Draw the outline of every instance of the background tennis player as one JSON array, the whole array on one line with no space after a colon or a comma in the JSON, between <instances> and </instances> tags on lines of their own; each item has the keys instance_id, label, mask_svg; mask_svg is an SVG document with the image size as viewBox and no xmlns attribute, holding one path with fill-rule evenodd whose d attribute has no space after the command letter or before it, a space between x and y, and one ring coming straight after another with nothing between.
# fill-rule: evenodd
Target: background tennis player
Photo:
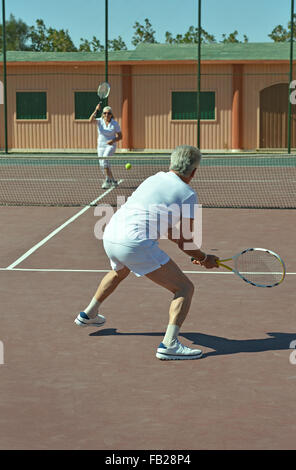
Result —
<instances>
[{"instance_id":1,"label":"background tennis player","mask_svg":"<svg viewBox=\"0 0 296 470\"><path fill-rule=\"evenodd\" d=\"M173 229L180 220L181 213L181 224L190 224L193 234L195 207L197 200L196 192L188 185L194 176L201 158L201 154L198 148L184 145L176 148L171 154L170 172L159 172L145 180L135 191L127 201L112 217L104 232L103 240L105 252L109 258L112 269L102 280L95 295L86 309L77 316L75 323L80 326L102 326L106 320L103 315L98 314L98 310L101 304L132 271L137 276L145 276L157 284L169 290L174 295L169 310L169 323L163 340L157 350L156 357L163 360L180 359L196 359L201 357L202 351L198 349L192 349L180 343L178 339L179 330L185 319L189 310L194 290L194 285L169 256L158 246L158 239L165 233L185 254L198 260L206 269L219 267L215 261L219 259L213 255L208 255L194 246L191 250L185 249L184 242L193 243L193 237L185 240L181 229L177 238ZM179 210L172 211L172 206Z\"/></svg>"},{"instance_id":2,"label":"background tennis player","mask_svg":"<svg viewBox=\"0 0 296 470\"><path fill-rule=\"evenodd\" d=\"M98 130L98 136L97 147L98 157L110 157L115 154L116 148L116 143L122 139L122 135L119 123L115 121L111 107L109 106L104 107L101 118L96 118L96 114L100 109L100 103L96 106L95 110L88 120L91 122L95 122ZM102 185L103 190L113 186L117 186L117 182L114 178L111 169L111 165L109 159L100 160L100 165L105 175L105 180Z\"/></svg>"}]
</instances>

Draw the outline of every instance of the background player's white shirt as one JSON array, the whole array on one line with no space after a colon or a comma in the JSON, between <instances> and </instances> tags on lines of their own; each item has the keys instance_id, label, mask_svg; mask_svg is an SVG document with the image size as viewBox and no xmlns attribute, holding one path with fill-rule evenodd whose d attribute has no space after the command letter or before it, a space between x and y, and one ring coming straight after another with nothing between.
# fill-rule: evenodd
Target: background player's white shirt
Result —
<instances>
[{"instance_id":1,"label":"background player's white shirt","mask_svg":"<svg viewBox=\"0 0 296 470\"><path fill-rule=\"evenodd\" d=\"M112 217L104 232L104 239L114 243L118 243L130 246L138 246L139 244L146 246L157 240L163 235L167 233L168 227L174 227L179 222L181 215L185 218L194 218L195 204L197 204L197 196L194 190L173 172L160 172L146 179L133 193L126 202Z\"/></svg>"},{"instance_id":2,"label":"background player's white shirt","mask_svg":"<svg viewBox=\"0 0 296 470\"><path fill-rule=\"evenodd\" d=\"M108 141L113 139L115 138L117 133L121 132L120 126L117 121L116 122L113 118L110 122L106 124L104 119L102 117L98 119L97 118L98 138L98 147L102 147L106 145Z\"/></svg>"}]
</instances>

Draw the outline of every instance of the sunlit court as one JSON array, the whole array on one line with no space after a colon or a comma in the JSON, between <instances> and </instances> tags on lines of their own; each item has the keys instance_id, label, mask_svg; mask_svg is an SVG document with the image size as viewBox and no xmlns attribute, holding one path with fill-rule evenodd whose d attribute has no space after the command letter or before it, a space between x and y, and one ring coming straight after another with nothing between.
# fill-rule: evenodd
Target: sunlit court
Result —
<instances>
[{"instance_id":1,"label":"sunlit court","mask_svg":"<svg viewBox=\"0 0 296 470\"><path fill-rule=\"evenodd\" d=\"M287 40L277 40L277 17L269 21L271 37L259 40L240 25L240 32L213 30L206 2L190 1L191 14L180 26L185 35L178 35L173 22L154 34L149 20L131 27L124 15L122 22L131 29L129 38L122 35L114 10L120 2L101 0L101 41L80 38L81 44L61 50L57 44L37 51L36 39L44 24L30 30L22 48L13 49L10 40L11 13L18 19L25 13L13 5L6 13L2 2L2 20L8 29L2 40L0 124L0 277L1 281L0 376L0 450L81 450L122 451L274 450L295 449L295 404L296 357L295 284L296 276L295 223L296 195L296 146L295 105L290 98L295 70L290 18L294 19L294 1L281 20L287 27ZM187 249L180 230L177 241L171 234L174 216L179 224L181 215L187 220L195 219L200 245ZM136 231L153 216L159 244ZM150 1L145 18L155 18L155 2ZM128 246L131 255L120 258L119 245ZM131 0L135 13L132 22L139 21L142 13ZM73 19L82 14L77 2L73 3ZM177 202L177 215L167 208L168 201ZM167 233L162 234L159 220L168 220ZM159 211L143 205L150 198ZM131 245L126 244L125 228L129 229ZM172 273L162 270L173 261ZM111 257L110 244L118 245ZM71 32L71 23L60 26ZM120 221L111 232L112 220Z\"/></svg>"}]
</instances>

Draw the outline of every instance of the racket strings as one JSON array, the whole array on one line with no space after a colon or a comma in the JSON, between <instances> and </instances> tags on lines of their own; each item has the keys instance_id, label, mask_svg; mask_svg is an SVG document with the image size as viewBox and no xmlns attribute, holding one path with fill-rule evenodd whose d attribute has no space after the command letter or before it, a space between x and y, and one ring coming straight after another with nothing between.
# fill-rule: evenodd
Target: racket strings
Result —
<instances>
[{"instance_id":1,"label":"racket strings","mask_svg":"<svg viewBox=\"0 0 296 470\"><path fill-rule=\"evenodd\" d=\"M236 269L244 278L253 283L261 285L275 285L281 281L284 273L283 265L277 257L266 251L251 250L241 254L236 260L235 265Z\"/></svg>"},{"instance_id":2,"label":"racket strings","mask_svg":"<svg viewBox=\"0 0 296 470\"><path fill-rule=\"evenodd\" d=\"M98 94L101 99L103 99L107 97L109 93L110 88L108 84L106 83L104 83L100 85L98 89Z\"/></svg>"}]
</instances>

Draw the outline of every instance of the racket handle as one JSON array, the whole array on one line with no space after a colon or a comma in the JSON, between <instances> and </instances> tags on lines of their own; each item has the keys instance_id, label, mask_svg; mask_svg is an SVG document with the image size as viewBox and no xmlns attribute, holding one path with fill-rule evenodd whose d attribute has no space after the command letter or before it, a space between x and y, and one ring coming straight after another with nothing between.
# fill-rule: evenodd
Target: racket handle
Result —
<instances>
[{"instance_id":1,"label":"racket handle","mask_svg":"<svg viewBox=\"0 0 296 470\"><path fill-rule=\"evenodd\" d=\"M96 112L96 118L98 116L100 111L98 109ZM99 103L100 107L102 105L102 101L100 101Z\"/></svg>"},{"instance_id":2,"label":"racket handle","mask_svg":"<svg viewBox=\"0 0 296 470\"><path fill-rule=\"evenodd\" d=\"M218 265L223 267L229 270L229 271L233 271L233 269L229 266L223 263L219 260L216 261Z\"/></svg>"},{"instance_id":3,"label":"racket handle","mask_svg":"<svg viewBox=\"0 0 296 470\"><path fill-rule=\"evenodd\" d=\"M193 257L191 257L191 262L196 261L200 262L200 261L195 258ZM202 262L206 260L208 256L207 254L203 260L201 260L201 263Z\"/></svg>"}]
</instances>

